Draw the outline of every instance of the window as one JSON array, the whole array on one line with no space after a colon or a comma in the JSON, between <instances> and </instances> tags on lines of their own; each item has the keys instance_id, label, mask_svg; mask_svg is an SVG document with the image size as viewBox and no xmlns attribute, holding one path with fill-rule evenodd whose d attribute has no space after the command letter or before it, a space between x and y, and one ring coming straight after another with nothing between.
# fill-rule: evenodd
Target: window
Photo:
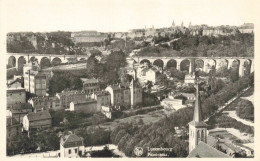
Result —
<instances>
[{"instance_id":1,"label":"window","mask_svg":"<svg viewBox=\"0 0 260 161\"><path fill-rule=\"evenodd\" d=\"M70 150L69 148L68 153L71 154L71 149Z\"/></svg>"},{"instance_id":2,"label":"window","mask_svg":"<svg viewBox=\"0 0 260 161\"><path fill-rule=\"evenodd\" d=\"M77 149L75 149L75 153L77 153Z\"/></svg>"}]
</instances>

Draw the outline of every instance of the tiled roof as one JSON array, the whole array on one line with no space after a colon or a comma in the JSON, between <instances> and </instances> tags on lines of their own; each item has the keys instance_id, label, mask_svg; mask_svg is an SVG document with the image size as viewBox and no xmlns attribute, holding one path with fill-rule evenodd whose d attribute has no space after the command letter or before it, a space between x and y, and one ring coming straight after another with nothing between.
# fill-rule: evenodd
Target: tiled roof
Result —
<instances>
[{"instance_id":1,"label":"tiled roof","mask_svg":"<svg viewBox=\"0 0 260 161\"><path fill-rule=\"evenodd\" d=\"M77 104L84 104L96 102L96 100L94 99L89 99L85 100L74 101L72 102L76 105Z\"/></svg>"},{"instance_id":2,"label":"tiled roof","mask_svg":"<svg viewBox=\"0 0 260 161\"><path fill-rule=\"evenodd\" d=\"M98 79L92 78L91 79L85 78L80 78L83 83L98 83L100 81Z\"/></svg>"},{"instance_id":3,"label":"tiled roof","mask_svg":"<svg viewBox=\"0 0 260 161\"><path fill-rule=\"evenodd\" d=\"M188 156L188 158L229 158L231 157L226 154L216 149L201 141L197 146L197 147L192 150Z\"/></svg>"},{"instance_id":4,"label":"tiled roof","mask_svg":"<svg viewBox=\"0 0 260 161\"><path fill-rule=\"evenodd\" d=\"M20 123L13 117L9 117L7 118L6 119L6 125L9 126L16 125Z\"/></svg>"},{"instance_id":5,"label":"tiled roof","mask_svg":"<svg viewBox=\"0 0 260 161\"><path fill-rule=\"evenodd\" d=\"M31 109L32 109L32 105L28 103L16 103L18 104L13 104L7 107L8 108L15 110Z\"/></svg>"},{"instance_id":6,"label":"tiled roof","mask_svg":"<svg viewBox=\"0 0 260 161\"><path fill-rule=\"evenodd\" d=\"M61 144L65 147L72 147L79 146L83 146L83 138L80 137L74 134L69 134L71 135L68 135L61 137Z\"/></svg>"},{"instance_id":7,"label":"tiled roof","mask_svg":"<svg viewBox=\"0 0 260 161\"><path fill-rule=\"evenodd\" d=\"M51 119L51 115L50 115L49 111L45 110L46 111L42 111L35 113L29 113L27 117L28 117L29 121L35 121L40 120Z\"/></svg>"},{"instance_id":8,"label":"tiled roof","mask_svg":"<svg viewBox=\"0 0 260 161\"><path fill-rule=\"evenodd\" d=\"M189 122L189 125L192 125L196 127L207 127L208 125L202 121L198 122L196 121L193 121Z\"/></svg>"}]
</instances>

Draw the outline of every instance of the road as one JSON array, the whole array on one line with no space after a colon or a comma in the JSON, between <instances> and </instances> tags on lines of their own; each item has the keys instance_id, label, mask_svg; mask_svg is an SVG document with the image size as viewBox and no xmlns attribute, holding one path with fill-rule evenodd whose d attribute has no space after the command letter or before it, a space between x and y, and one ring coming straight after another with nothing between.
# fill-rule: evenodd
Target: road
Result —
<instances>
[{"instance_id":1,"label":"road","mask_svg":"<svg viewBox=\"0 0 260 161\"><path fill-rule=\"evenodd\" d=\"M250 126L254 126L254 123L250 121L243 119L241 119L241 118L237 116L236 111L225 111L222 113L227 113L229 117L236 119L236 120L241 122L246 125Z\"/></svg>"}]
</instances>

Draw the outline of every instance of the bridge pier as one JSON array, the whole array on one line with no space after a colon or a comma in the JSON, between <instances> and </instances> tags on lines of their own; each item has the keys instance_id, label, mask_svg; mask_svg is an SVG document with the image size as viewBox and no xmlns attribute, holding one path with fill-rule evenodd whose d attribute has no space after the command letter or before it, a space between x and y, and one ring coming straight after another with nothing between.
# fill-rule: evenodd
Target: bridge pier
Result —
<instances>
[{"instance_id":1,"label":"bridge pier","mask_svg":"<svg viewBox=\"0 0 260 161\"><path fill-rule=\"evenodd\" d=\"M250 73L253 73L254 71L254 59L251 59L251 62Z\"/></svg>"}]
</instances>

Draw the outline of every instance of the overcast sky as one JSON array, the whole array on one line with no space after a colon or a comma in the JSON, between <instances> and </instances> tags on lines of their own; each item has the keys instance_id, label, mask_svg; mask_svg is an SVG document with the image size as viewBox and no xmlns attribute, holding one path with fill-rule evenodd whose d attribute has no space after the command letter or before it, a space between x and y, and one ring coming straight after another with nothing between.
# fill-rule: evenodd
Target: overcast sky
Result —
<instances>
[{"instance_id":1,"label":"overcast sky","mask_svg":"<svg viewBox=\"0 0 260 161\"><path fill-rule=\"evenodd\" d=\"M87 0L7 0L2 4L4 15L5 26L7 32L26 31L31 31L35 32L40 31L55 31L59 30L66 31L95 30L103 32L116 31L127 31L136 28L152 27L153 24L155 28L165 27L169 27L174 19L175 25L180 25L183 20L185 26L188 26L189 22L193 24L207 24L211 26L220 25L240 25L246 22L255 22L254 18L256 17L256 0L159 0Z\"/></svg>"}]
</instances>

